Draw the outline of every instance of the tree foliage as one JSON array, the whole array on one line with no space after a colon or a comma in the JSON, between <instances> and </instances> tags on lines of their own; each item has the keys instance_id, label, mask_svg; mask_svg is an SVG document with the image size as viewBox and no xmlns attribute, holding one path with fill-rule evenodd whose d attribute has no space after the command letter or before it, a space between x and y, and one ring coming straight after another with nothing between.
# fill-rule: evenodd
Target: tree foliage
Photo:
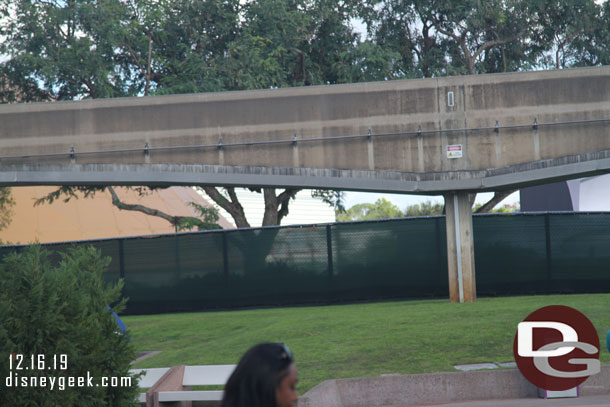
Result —
<instances>
[{"instance_id":1,"label":"tree foliage","mask_svg":"<svg viewBox=\"0 0 610 407\"><path fill-rule=\"evenodd\" d=\"M434 203L429 200L418 204L411 205L406 208L404 215L409 217L412 216L427 216L440 215L444 213L444 205L441 203Z\"/></svg>"},{"instance_id":2,"label":"tree foliage","mask_svg":"<svg viewBox=\"0 0 610 407\"><path fill-rule=\"evenodd\" d=\"M5 229L11 223L13 211L13 206L16 204L12 196L11 189L10 187L0 187L0 230Z\"/></svg>"},{"instance_id":3,"label":"tree foliage","mask_svg":"<svg viewBox=\"0 0 610 407\"><path fill-rule=\"evenodd\" d=\"M607 1L601 5L588 0L547 0L539 2L541 25L543 29L540 35L542 43L550 45L549 51L541 61L541 65L547 68L561 69L569 67L590 66L610 63L610 47L608 42L610 33L610 6Z\"/></svg>"},{"instance_id":4,"label":"tree foliage","mask_svg":"<svg viewBox=\"0 0 610 407\"><path fill-rule=\"evenodd\" d=\"M384 198L380 198L374 203L366 203L356 204L342 213L337 211L336 218L337 221L357 221L361 220L384 219L402 217L403 215L402 211L395 205L391 202Z\"/></svg>"},{"instance_id":5,"label":"tree foliage","mask_svg":"<svg viewBox=\"0 0 610 407\"><path fill-rule=\"evenodd\" d=\"M471 0L457 2L413 0L409 1L389 0L368 0L366 20L369 33L378 44L383 44L388 51L398 52L401 57L394 63L393 77L401 78L516 71L548 67L560 68L604 64L608 62L609 8L607 1L602 6L591 0L570 1L566 0L493 0L489 1Z\"/></svg>"},{"instance_id":6,"label":"tree foliage","mask_svg":"<svg viewBox=\"0 0 610 407\"><path fill-rule=\"evenodd\" d=\"M512 71L544 66L566 67L608 63L609 5L591 0L489 0L470 0L457 2L412 0L408 1L390 0L267 0L242 2L238 0L109 0L27 1L0 0L1 34L5 39L0 46L0 52L9 58L2 63L2 77L12 84L9 93L21 92L25 100L52 100L298 86L447 75L451 74ZM367 26L366 38L354 30L353 21L360 21Z\"/></svg>"},{"instance_id":7,"label":"tree foliage","mask_svg":"<svg viewBox=\"0 0 610 407\"><path fill-rule=\"evenodd\" d=\"M119 61L116 49L121 40L122 28L128 20L123 3L114 0L23 1L1 1L0 8L5 20L2 32L7 38L0 46L0 53L10 57L2 66L2 73L11 85L4 96L5 100L14 101L18 94L22 101L65 100L86 97L96 98L126 95L125 73Z\"/></svg>"},{"instance_id":8,"label":"tree foliage","mask_svg":"<svg viewBox=\"0 0 610 407\"><path fill-rule=\"evenodd\" d=\"M136 393L136 379L127 387L102 387L101 377L127 377L130 363L135 357L135 352L126 335L121 333L111 312L120 312L126 302L120 300L121 282L113 286L106 285L101 276L111 259L101 257L99 251L93 248L78 247L61 254L60 260L55 263L50 260L50 253L39 246L30 246L22 252L10 254L4 257L0 272L0 353L8 357L0 365L0 406L88 406L132 406ZM60 378L87 376L88 372L93 379L94 387L68 387L67 383L61 392L57 387L51 392L50 385L26 387L7 386L6 378L12 375L14 381L23 377L41 377L54 378L58 387ZM25 355L25 365L31 366L31 354L38 361L39 355L44 355L45 369L41 371L37 369L16 370L16 358L13 370L9 371L8 354ZM66 355L66 370L60 369L59 361L60 355Z\"/></svg>"},{"instance_id":9,"label":"tree foliage","mask_svg":"<svg viewBox=\"0 0 610 407\"><path fill-rule=\"evenodd\" d=\"M382 198L373 203L365 203L357 204L342 213L337 211L336 216L336 221L353 221L379 219L386 219L404 217L435 216L444 214L445 207L443 203L435 202L428 200L417 204L409 205L403 212L395 205L383 198ZM487 212L494 213L507 213L519 211L519 204L506 204L500 207L495 206L507 196L503 193L498 201L491 199L492 204L488 208L484 208L487 204L475 204L472 209L475 213Z\"/></svg>"},{"instance_id":10,"label":"tree foliage","mask_svg":"<svg viewBox=\"0 0 610 407\"><path fill-rule=\"evenodd\" d=\"M374 203L364 203L354 205L343 213L337 212L336 217L337 221L351 221L375 219L385 219L403 217L428 216L440 215L444 213L444 205L441 203L434 203L430 200L417 204L409 205L404 212L385 198L381 198Z\"/></svg>"},{"instance_id":11,"label":"tree foliage","mask_svg":"<svg viewBox=\"0 0 610 407\"><path fill-rule=\"evenodd\" d=\"M190 230L195 228L198 230L206 230L221 229L222 227L218 224L219 218L218 211L214 208L207 208L195 202L189 202L189 205L194 208L198 215L197 217L185 217L182 219L175 225L177 230Z\"/></svg>"}]
</instances>

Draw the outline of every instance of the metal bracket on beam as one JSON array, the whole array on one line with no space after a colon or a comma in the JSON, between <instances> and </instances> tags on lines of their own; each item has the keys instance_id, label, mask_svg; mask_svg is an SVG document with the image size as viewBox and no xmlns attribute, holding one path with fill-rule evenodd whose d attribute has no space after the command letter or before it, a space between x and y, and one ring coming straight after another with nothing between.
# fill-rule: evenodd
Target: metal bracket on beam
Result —
<instances>
[{"instance_id":1,"label":"metal bracket on beam","mask_svg":"<svg viewBox=\"0 0 610 407\"><path fill-rule=\"evenodd\" d=\"M222 136L219 136L217 147L218 155L218 161L220 165L224 165L224 149L223 140Z\"/></svg>"},{"instance_id":2,"label":"metal bracket on beam","mask_svg":"<svg viewBox=\"0 0 610 407\"><path fill-rule=\"evenodd\" d=\"M500 126L498 121L496 121L495 124L494 132L497 133L499 133L499 128Z\"/></svg>"},{"instance_id":3,"label":"metal bracket on beam","mask_svg":"<svg viewBox=\"0 0 610 407\"><path fill-rule=\"evenodd\" d=\"M534 118L533 127L532 125L533 129L533 130L537 130L538 128L537 118Z\"/></svg>"},{"instance_id":4,"label":"metal bracket on beam","mask_svg":"<svg viewBox=\"0 0 610 407\"><path fill-rule=\"evenodd\" d=\"M292 145L293 167L300 167L299 146L298 148L297 139L297 135L296 133L293 134Z\"/></svg>"}]
</instances>

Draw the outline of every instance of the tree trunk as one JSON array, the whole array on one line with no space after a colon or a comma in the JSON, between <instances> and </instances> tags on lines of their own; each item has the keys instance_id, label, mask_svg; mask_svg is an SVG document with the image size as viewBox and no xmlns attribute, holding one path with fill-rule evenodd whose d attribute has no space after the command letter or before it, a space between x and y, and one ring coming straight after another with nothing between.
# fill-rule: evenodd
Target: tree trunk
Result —
<instances>
[{"instance_id":1,"label":"tree trunk","mask_svg":"<svg viewBox=\"0 0 610 407\"><path fill-rule=\"evenodd\" d=\"M279 224L278 217L278 211L279 203L278 198L275 194L275 188L263 188L265 206L263 219L262 226L271 226Z\"/></svg>"}]
</instances>

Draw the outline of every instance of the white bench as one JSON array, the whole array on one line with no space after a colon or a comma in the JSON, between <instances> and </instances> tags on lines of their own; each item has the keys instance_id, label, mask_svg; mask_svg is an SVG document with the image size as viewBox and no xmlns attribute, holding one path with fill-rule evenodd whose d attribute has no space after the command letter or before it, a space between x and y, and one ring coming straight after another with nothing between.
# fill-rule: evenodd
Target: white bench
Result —
<instances>
[{"instance_id":1,"label":"white bench","mask_svg":"<svg viewBox=\"0 0 610 407\"><path fill-rule=\"evenodd\" d=\"M160 368L138 369L130 369L129 371L132 376L141 373L145 373L140 379L138 386L143 389L147 389L151 388L158 382L160 378L168 372L171 369L167 367L165 368ZM140 393L138 396L138 403L146 403L146 393Z\"/></svg>"},{"instance_id":2,"label":"white bench","mask_svg":"<svg viewBox=\"0 0 610 407\"><path fill-rule=\"evenodd\" d=\"M237 365L208 365L206 366L178 366L170 368L136 369L129 370L133 373L146 372L139 382L139 387L150 389L145 393L140 393L138 399L139 403L146 403L146 407L158 407L166 403L171 403L195 401L222 401L223 390L201 390L193 391L188 389L192 386L224 385Z\"/></svg>"}]
</instances>

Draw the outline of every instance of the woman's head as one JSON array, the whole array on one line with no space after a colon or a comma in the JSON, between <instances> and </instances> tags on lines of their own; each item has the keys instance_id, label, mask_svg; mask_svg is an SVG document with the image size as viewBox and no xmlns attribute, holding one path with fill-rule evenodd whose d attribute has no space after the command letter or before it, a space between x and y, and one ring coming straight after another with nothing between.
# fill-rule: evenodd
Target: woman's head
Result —
<instances>
[{"instance_id":1,"label":"woman's head","mask_svg":"<svg viewBox=\"0 0 610 407\"><path fill-rule=\"evenodd\" d=\"M263 343L250 348L241 358L235 370L225 385L225 392L221 407L291 407L298 398L295 388L298 378L298 374L291 351L283 344L279 343Z\"/></svg>"}]
</instances>

